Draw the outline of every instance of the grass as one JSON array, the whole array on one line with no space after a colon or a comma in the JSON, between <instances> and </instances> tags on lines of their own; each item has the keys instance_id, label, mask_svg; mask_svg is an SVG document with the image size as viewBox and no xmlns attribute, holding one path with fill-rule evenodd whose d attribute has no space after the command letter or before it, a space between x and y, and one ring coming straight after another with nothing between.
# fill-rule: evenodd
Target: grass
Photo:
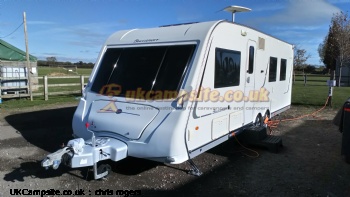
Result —
<instances>
[{"instance_id":1,"label":"grass","mask_svg":"<svg viewBox=\"0 0 350 197\"><path fill-rule=\"evenodd\" d=\"M296 80L293 85L292 94L292 104L295 105L318 106L323 106L327 100L329 88L326 83L329 77L320 75L315 76L311 75L307 75L307 83L304 87L304 80L303 76L296 76ZM67 95L65 96L49 96L49 101L44 101L43 96L34 97L34 101L30 101L26 99L21 99L19 103L17 99L7 100L0 105L0 108L14 108L31 107L41 105L59 104L62 103L77 102L77 98L81 95ZM49 75L53 73L59 73L70 76L78 76L80 75L89 76L92 70L93 69L77 69L78 74L67 71L61 68L49 67L38 67L39 76ZM332 100L332 105L334 109L340 108L343 104L350 96L350 87L334 87L333 95ZM76 79L48 79L48 84L80 83L80 79L78 78ZM79 90L81 86L69 86L67 87L49 87L49 92L55 92L66 91ZM39 84L42 84L42 78L39 78ZM43 88L39 88L38 92L43 92ZM86 77L84 81L87 81Z\"/></svg>"},{"instance_id":2,"label":"grass","mask_svg":"<svg viewBox=\"0 0 350 197\"><path fill-rule=\"evenodd\" d=\"M3 101L0 105L0 113L5 110L12 109L33 108L37 107L41 107L53 105L66 104L72 103L73 104L78 104L79 99L81 95L66 95L62 96L54 96L50 97L48 101L45 101L43 97L34 97L32 102L29 98L13 99L11 99Z\"/></svg>"},{"instance_id":3,"label":"grass","mask_svg":"<svg viewBox=\"0 0 350 197\"><path fill-rule=\"evenodd\" d=\"M86 83L87 79L87 78L91 73L92 69L83 68L79 68L77 69L77 73L70 72L62 68L56 67L38 67L38 71L39 77L38 82L39 80L39 84L43 84L43 80L42 76L48 76L52 75L57 76L79 76L81 75L86 76L84 79ZM63 84L76 83L80 83L80 78L75 78L69 79L71 78L65 79L52 79L48 78L48 84ZM49 92L53 92L70 91L79 90L81 86L67 86L65 87L49 87ZM44 92L43 87L40 87L39 90L34 92L35 93L40 93ZM49 100L51 99L52 95L51 97L50 95ZM73 71L75 70L74 68Z\"/></svg>"},{"instance_id":4,"label":"grass","mask_svg":"<svg viewBox=\"0 0 350 197\"><path fill-rule=\"evenodd\" d=\"M49 76L51 74L55 73L59 73L70 76L75 76L82 75L89 76L91 73L92 69L86 68L77 68L76 73L72 72L70 72L60 67L38 67L38 76L41 77L46 75ZM75 69L71 69L74 71L75 71Z\"/></svg>"},{"instance_id":5,"label":"grass","mask_svg":"<svg viewBox=\"0 0 350 197\"><path fill-rule=\"evenodd\" d=\"M308 76L308 81L305 87L302 78L296 77L296 81L293 85L292 94L292 104L297 105L322 106L324 105L328 97L329 92L329 88L325 82L330 78L326 77L316 77ZM350 87L334 87L333 90L332 103L332 107L336 109L341 107L344 103L350 96Z\"/></svg>"}]
</instances>

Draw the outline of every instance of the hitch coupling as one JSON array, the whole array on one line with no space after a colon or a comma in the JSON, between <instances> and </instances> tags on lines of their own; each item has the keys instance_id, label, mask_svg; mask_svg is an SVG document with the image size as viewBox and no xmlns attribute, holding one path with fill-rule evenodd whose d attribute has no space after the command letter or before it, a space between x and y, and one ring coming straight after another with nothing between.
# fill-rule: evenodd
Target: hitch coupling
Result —
<instances>
[{"instance_id":1,"label":"hitch coupling","mask_svg":"<svg viewBox=\"0 0 350 197\"><path fill-rule=\"evenodd\" d=\"M91 140L87 140L86 143L83 138L78 138L71 140L67 143L67 146L57 151L46 156L46 158L41 162L41 166L47 169L51 167L54 169L57 169L61 163L62 163L72 168L77 168L84 167L93 166L94 176L95 179L99 179L104 177L107 175L110 168L102 165L101 164L98 168L97 163L100 161L109 159L113 161L118 161L127 157L127 145L123 142L119 140L113 138L103 137L97 137L97 138L93 135Z\"/></svg>"},{"instance_id":2,"label":"hitch coupling","mask_svg":"<svg viewBox=\"0 0 350 197\"><path fill-rule=\"evenodd\" d=\"M75 154L80 154L83 152L83 148L85 144L85 142L83 138L75 138L77 139L70 140L67 144L67 146L55 152L48 155L47 156L42 162L41 165L47 169L51 166L52 166L52 168L56 170L59 166L62 163L69 164L71 159L74 155Z\"/></svg>"},{"instance_id":3,"label":"hitch coupling","mask_svg":"<svg viewBox=\"0 0 350 197\"><path fill-rule=\"evenodd\" d=\"M71 157L72 157L73 153L72 151L73 151L71 147L63 147L65 148L60 149L57 151L48 155L47 156L41 163L42 167L49 169L49 168L51 165L54 170L58 169L59 165L63 162L68 162L64 160L68 160ZM70 157L65 157L65 156L67 153Z\"/></svg>"}]
</instances>

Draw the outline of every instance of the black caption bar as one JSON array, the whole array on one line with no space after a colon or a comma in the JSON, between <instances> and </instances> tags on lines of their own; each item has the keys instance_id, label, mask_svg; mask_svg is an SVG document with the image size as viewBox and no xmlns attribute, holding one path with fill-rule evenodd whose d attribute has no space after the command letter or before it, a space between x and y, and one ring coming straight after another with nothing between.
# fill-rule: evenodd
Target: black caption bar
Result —
<instances>
[{"instance_id":1,"label":"black caption bar","mask_svg":"<svg viewBox=\"0 0 350 197\"><path fill-rule=\"evenodd\" d=\"M10 195L19 196L39 196L43 197L45 195L54 195L58 196L62 195L83 196L88 196L95 195L100 196L115 195L128 197L129 196L141 195L141 190L112 190L108 189L104 190L100 189L96 190L93 192L90 190L86 191L82 189L76 190L64 190L62 191L53 189L43 190L22 189L10 189Z\"/></svg>"}]
</instances>

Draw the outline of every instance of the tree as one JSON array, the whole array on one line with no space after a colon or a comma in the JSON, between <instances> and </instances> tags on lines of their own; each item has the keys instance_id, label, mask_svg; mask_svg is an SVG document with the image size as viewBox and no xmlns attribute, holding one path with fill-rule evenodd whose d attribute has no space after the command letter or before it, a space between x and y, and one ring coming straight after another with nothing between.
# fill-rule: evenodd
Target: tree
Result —
<instances>
[{"instance_id":1,"label":"tree","mask_svg":"<svg viewBox=\"0 0 350 197\"><path fill-rule=\"evenodd\" d=\"M347 13L340 12L333 15L332 20L331 18L331 23L328 34L325 38L322 44L320 44L318 49L319 55L322 61L331 72L330 80L335 80L335 72L338 62L340 74L339 77L338 86L340 86L341 78L341 74L342 68L346 63L350 62L350 28L349 17ZM332 106L332 95L333 87L330 87L329 93L329 98L328 102L329 106Z\"/></svg>"},{"instance_id":2,"label":"tree","mask_svg":"<svg viewBox=\"0 0 350 197\"><path fill-rule=\"evenodd\" d=\"M333 80L335 79L335 71L338 64L339 68L338 86L340 86L342 72L342 68L348 63L350 63L350 21L348 13L341 12L333 15L332 20L331 18L331 23L328 34L325 38L323 42L319 46L318 50L319 54L321 60L331 72L331 76L330 79Z\"/></svg>"},{"instance_id":3,"label":"tree","mask_svg":"<svg viewBox=\"0 0 350 197\"><path fill-rule=\"evenodd\" d=\"M315 72L316 71L316 67L311 65L307 65L304 70L306 74L307 73L311 73L311 74Z\"/></svg>"},{"instance_id":4,"label":"tree","mask_svg":"<svg viewBox=\"0 0 350 197\"><path fill-rule=\"evenodd\" d=\"M52 57L54 56L50 57L47 57L46 59L49 65L52 65L50 64L54 65L57 61L56 57Z\"/></svg>"},{"instance_id":5,"label":"tree","mask_svg":"<svg viewBox=\"0 0 350 197\"><path fill-rule=\"evenodd\" d=\"M319 49L318 50L320 58L330 72L330 80L334 80L335 76L336 60L336 59L338 55L338 49L334 33L334 29L333 24L329 29L328 35L325 37L324 42L319 45ZM333 87L329 87L329 91L328 106L332 106L332 97Z\"/></svg>"},{"instance_id":6,"label":"tree","mask_svg":"<svg viewBox=\"0 0 350 197\"><path fill-rule=\"evenodd\" d=\"M328 34L325 38L323 43L319 45L319 53L321 61L326 65L326 68L332 71L334 71L336 67L336 60L339 53L338 48L336 41L336 39L334 33L334 28L330 26ZM331 81L335 77L331 75Z\"/></svg>"},{"instance_id":7,"label":"tree","mask_svg":"<svg viewBox=\"0 0 350 197\"><path fill-rule=\"evenodd\" d=\"M306 55L306 50L304 49L300 49L299 47L295 47L294 64L294 68L297 70L302 70L303 72L303 74L306 66L306 64L305 64L307 60L311 57L310 55Z\"/></svg>"},{"instance_id":8,"label":"tree","mask_svg":"<svg viewBox=\"0 0 350 197\"><path fill-rule=\"evenodd\" d=\"M336 60L337 60L339 67L339 71L338 86L340 86L342 72L342 68L347 64L350 63L350 19L348 15L348 13L341 12L336 14L335 14L332 19L332 24L334 27L335 40L337 45L338 51L338 56Z\"/></svg>"}]
</instances>

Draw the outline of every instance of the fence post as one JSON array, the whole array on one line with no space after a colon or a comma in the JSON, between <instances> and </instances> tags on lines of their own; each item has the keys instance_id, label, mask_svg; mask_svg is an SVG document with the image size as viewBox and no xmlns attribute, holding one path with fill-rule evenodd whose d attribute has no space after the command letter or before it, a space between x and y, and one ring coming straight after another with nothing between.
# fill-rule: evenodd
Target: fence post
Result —
<instances>
[{"instance_id":1,"label":"fence post","mask_svg":"<svg viewBox=\"0 0 350 197\"><path fill-rule=\"evenodd\" d=\"M44 88L44 98L46 102L48 99L48 80L47 76L43 76Z\"/></svg>"},{"instance_id":2,"label":"fence post","mask_svg":"<svg viewBox=\"0 0 350 197\"><path fill-rule=\"evenodd\" d=\"M81 91L81 95L83 95L84 87L84 76L82 75L80 75Z\"/></svg>"}]
</instances>

